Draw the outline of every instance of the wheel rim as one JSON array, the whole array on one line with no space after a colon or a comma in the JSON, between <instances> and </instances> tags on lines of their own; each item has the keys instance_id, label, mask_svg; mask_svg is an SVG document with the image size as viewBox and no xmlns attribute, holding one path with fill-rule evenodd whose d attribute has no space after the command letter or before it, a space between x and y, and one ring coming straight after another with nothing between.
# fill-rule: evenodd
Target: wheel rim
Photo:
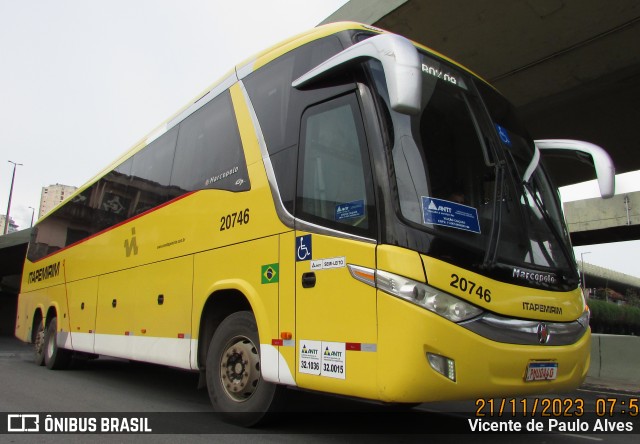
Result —
<instances>
[{"instance_id":1,"label":"wheel rim","mask_svg":"<svg viewBox=\"0 0 640 444\"><path fill-rule=\"evenodd\" d=\"M51 358L53 355L55 348L56 335L54 333L49 339L46 344L47 358Z\"/></svg>"},{"instance_id":2,"label":"wheel rim","mask_svg":"<svg viewBox=\"0 0 640 444\"><path fill-rule=\"evenodd\" d=\"M246 337L242 336L233 338L228 344L223 353L220 364L220 372L221 384L229 398L236 402L243 402L250 398L257 389L260 378L260 370L259 357L257 349L251 340Z\"/></svg>"},{"instance_id":3,"label":"wheel rim","mask_svg":"<svg viewBox=\"0 0 640 444\"><path fill-rule=\"evenodd\" d=\"M36 355L40 355L43 353L44 343L44 338L45 336L44 329L41 324L36 334L35 343L35 351Z\"/></svg>"}]
</instances>

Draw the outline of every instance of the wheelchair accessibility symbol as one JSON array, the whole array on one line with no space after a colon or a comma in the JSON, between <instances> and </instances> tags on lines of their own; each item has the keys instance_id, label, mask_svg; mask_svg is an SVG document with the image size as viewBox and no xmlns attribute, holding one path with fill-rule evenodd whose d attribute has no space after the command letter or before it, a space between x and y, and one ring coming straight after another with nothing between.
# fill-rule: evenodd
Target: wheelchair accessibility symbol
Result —
<instances>
[{"instance_id":1,"label":"wheelchair accessibility symbol","mask_svg":"<svg viewBox=\"0 0 640 444\"><path fill-rule=\"evenodd\" d=\"M311 260L312 256L312 248L311 235L302 236L296 237L296 261L302 261Z\"/></svg>"},{"instance_id":2,"label":"wheelchair accessibility symbol","mask_svg":"<svg viewBox=\"0 0 640 444\"><path fill-rule=\"evenodd\" d=\"M495 122L495 126L498 132L500 138L502 142L509 146L513 145L512 144L508 133L506 129L500 125L496 123Z\"/></svg>"}]
</instances>

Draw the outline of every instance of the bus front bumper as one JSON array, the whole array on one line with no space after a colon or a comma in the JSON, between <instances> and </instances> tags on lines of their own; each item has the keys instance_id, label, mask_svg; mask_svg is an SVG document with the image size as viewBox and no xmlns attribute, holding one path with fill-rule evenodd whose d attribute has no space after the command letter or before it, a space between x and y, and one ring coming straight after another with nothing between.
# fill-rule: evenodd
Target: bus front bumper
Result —
<instances>
[{"instance_id":1,"label":"bus front bumper","mask_svg":"<svg viewBox=\"0 0 640 444\"><path fill-rule=\"evenodd\" d=\"M377 354L379 374L378 379L379 399L386 402L405 402L410 403L449 400L456 400L566 392L574 390L583 382L589 367L590 355L590 330L582 335L574 343L563 345L535 345L513 344L492 340L419 307L378 291L378 303L379 337ZM552 363L557 364L557 375L551 380L524 381L528 366L533 362ZM444 357L453 362L455 373L453 380L437 371L429 363L428 354Z\"/></svg>"}]
</instances>

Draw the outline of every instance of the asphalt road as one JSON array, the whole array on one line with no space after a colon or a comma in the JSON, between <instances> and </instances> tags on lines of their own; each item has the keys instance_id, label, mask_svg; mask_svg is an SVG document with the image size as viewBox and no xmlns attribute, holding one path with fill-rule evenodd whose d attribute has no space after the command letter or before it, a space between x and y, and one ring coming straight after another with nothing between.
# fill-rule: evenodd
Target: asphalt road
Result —
<instances>
[{"instance_id":1,"label":"asphalt road","mask_svg":"<svg viewBox=\"0 0 640 444\"><path fill-rule=\"evenodd\" d=\"M475 427L490 427L493 421L488 403L482 406L483 417L476 416L480 405L473 402L457 402L424 404L406 411L340 398L292 390L288 392L288 411L276 417L272 424L259 429L249 430L227 424L212 412L206 390L197 390L198 375L165 367L105 358L75 363L71 370L51 371L31 363L31 347L9 338L0 338L0 413L0 431L8 429L9 414L38 413L42 423L47 413L56 418L92 418L99 423L106 412L127 412L127 416L146 419L154 434L43 434L13 433L0 435L0 442L85 442L90 438L92 442L147 442L151 443L208 442L349 442L459 442L464 439L472 442L567 443L594 442L635 443L640 435L640 422L626 414L621 416L620 407L640 394L608 388L584 387L573 393L561 395L545 395L545 399L568 399L562 408L570 405L574 412L577 400L585 400L585 411L594 411L599 398L617 399L616 414L610 419L625 426L632 419L633 434L592 434L596 416L576 418L568 422L574 426L590 427L588 433L582 430L548 433L504 434L471 431L473 421L481 419ZM431 434L432 430L460 433ZM524 402L519 399L514 401L520 410ZM508 422L509 416L504 413L502 423ZM543 418L546 428L552 418ZM528 410L532 408L533 399L529 398ZM493 409L498 412L499 399ZM523 426L532 420L525 419Z\"/></svg>"}]
</instances>

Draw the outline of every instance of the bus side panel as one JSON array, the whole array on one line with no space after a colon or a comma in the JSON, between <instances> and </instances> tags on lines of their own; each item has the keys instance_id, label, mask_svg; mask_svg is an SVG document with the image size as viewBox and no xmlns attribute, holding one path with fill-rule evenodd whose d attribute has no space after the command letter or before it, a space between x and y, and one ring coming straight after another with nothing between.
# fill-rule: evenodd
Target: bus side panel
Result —
<instances>
[{"instance_id":1,"label":"bus side panel","mask_svg":"<svg viewBox=\"0 0 640 444\"><path fill-rule=\"evenodd\" d=\"M33 308L34 304L32 297L29 293L21 293L18 296L18 308L16 311L16 328L14 332L14 336L24 342L31 342L31 330L33 323L32 317L34 312Z\"/></svg>"},{"instance_id":2,"label":"bus side panel","mask_svg":"<svg viewBox=\"0 0 640 444\"><path fill-rule=\"evenodd\" d=\"M376 244L329 236L296 231L296 244L290 245L288 254L297 258L301 257L298 249L304 236L310 236L307 245L312 246L309 260L296 260L296 297L295 301L297 358L296 377L299 387L357 397L373 399L377 398L377 367L378 319L375 288L354 278L349 271L347 263L375 269ZM314 285L304 285L304 276L315 275Z\"/></svg>"},{"instance_id":3,"label":"bus side panel","mask_svg":"<svg viewBox=\"0 0 640 444\"><path fill-rule=\"evenodd\" d=\"M176 259L152 264L102 276L99 283L96 324L95 347L96 353L190 369L190 339L191 285L193 273L193 260L190 255Z\"/></svg>"},{"instance_id":4,"label":"bus side panel","mask_svg":"<svg viewBox=\"0 0 640 444\"><path fill-rule=\"evenodd\" d=\"M94 353L94 336L96 325L96 309L98 289L98 278L92 278L75 282L71 282L67 284L68 297L69 301L69 320L73 349L90 353Z\"/></svg>"},{"instance_id":5,"label":"bus side panel","mask_svg":"<svg viewBox=\"0 0 640 444\"><path fill-rule=\"evenodd\" d=\"M279 236L276 235L209 251L196 255L194 265L194 288L193 335L198 334L202 312L207 301L211 295L219 302L224 302L218 299L241 293L248 301L255 316L261 345L271 345L273 339L279 338L278 325L278 301L279 281L283 279L277 269L279 253ZM261 366L262 372L266 379L272 380L273 375L278 376L278 362L267 362L263 360ZM270 265L277 273L270 279L265 274Z\"/></svg>"},{"instance_id":6,"label":"bus side panel","mask_svg":"<svg viewBox=\"0 0 640 444\"><path fill-rule=\"evenodd\" d=\"M64 289L65 275L65 262L63 257L57 256L33 263L27 259L24 263L21 286L21 291L18 301L15 336L26 342L32 342L33 317L39 307L43 318L46 318L49 308L54 305L58 311L58 327L68 332L68 320L66 314L66 297Z\"/></svg>"},{"instance_id":7,"label":"bus side panel","mask_svg":"<svg viewBox=\"0 0 640 444\"><path fill-rule=\"evenodd\" d=\"M134 287L136 283L134 271L130 269L100 276L99 281L96 321L95 353L124 358L130 358L133 354L133 343L126 340L127 336L134 336L135 332L132 319L136 308L134 298L136 291Z\"/></svg>"},{"instance_id":8,"label":"bus side panel","mask_svg":"<svg viewBox=\"0 0 640 444\"><path fill-rule=\"evenodd\" d=\"M280 254L279 271L280 275L285 277L279 280L279 331L285 333L285 338L289 332L294 343L297 336L296 335L295 296L295 258L290 246L295 244L295 233L292 231L280 235ZM281 359L279 363L279 378L280 382L291 385L296 385L293 374L296 375L296 347L291 345L291 341L287 342L283 341L282 346L278 346L277 350Z\"/></svg>"},{"instance_id":9,"label":"bus side panel","mask_svg":"<svg viewBox=\"0 0 640 444\"><path fill-rule=\"evenodd\" d=\"M43 318L46 319L48 311L52 306L56 311L58 331L69 331L69 327L67 311L65 285L61 284L36 290L29 292L20 294L19 298L17 314L18 314L18 321L16 324L15 336L25 342L30 342L33 334L33 322L36 311L40 310ZM64 343L64 347L70 347L70 344Z\"/></svg>"},{"instance_id":10,"label":"bus side panel","mask_svg":"<svg viewBox=\"0 0 640 444\"><path fill-rule=\"evenodd\" d=\"M190 369L192 289L193 275L193 256L191 255L153 264L140 268L136 275L139 290L136 296L136 310L134 314L136 333L136 347L134 351L134 359L142 359L177 367Z\"/></svg>"},{"instance_id":11,"label":"bus side panel","mask_svg":"<svg viewBox=\"0 0 640 444\"><path fill-rule=\"evenodd\" d=\"M24 292L19 295L16 321L15 336L19 339L25 342L31 342L32 335L33 321L34 314L39 307L44 316L47 312L42 303L42 290L37 292Z\"/></svg>"}]
</instances>

